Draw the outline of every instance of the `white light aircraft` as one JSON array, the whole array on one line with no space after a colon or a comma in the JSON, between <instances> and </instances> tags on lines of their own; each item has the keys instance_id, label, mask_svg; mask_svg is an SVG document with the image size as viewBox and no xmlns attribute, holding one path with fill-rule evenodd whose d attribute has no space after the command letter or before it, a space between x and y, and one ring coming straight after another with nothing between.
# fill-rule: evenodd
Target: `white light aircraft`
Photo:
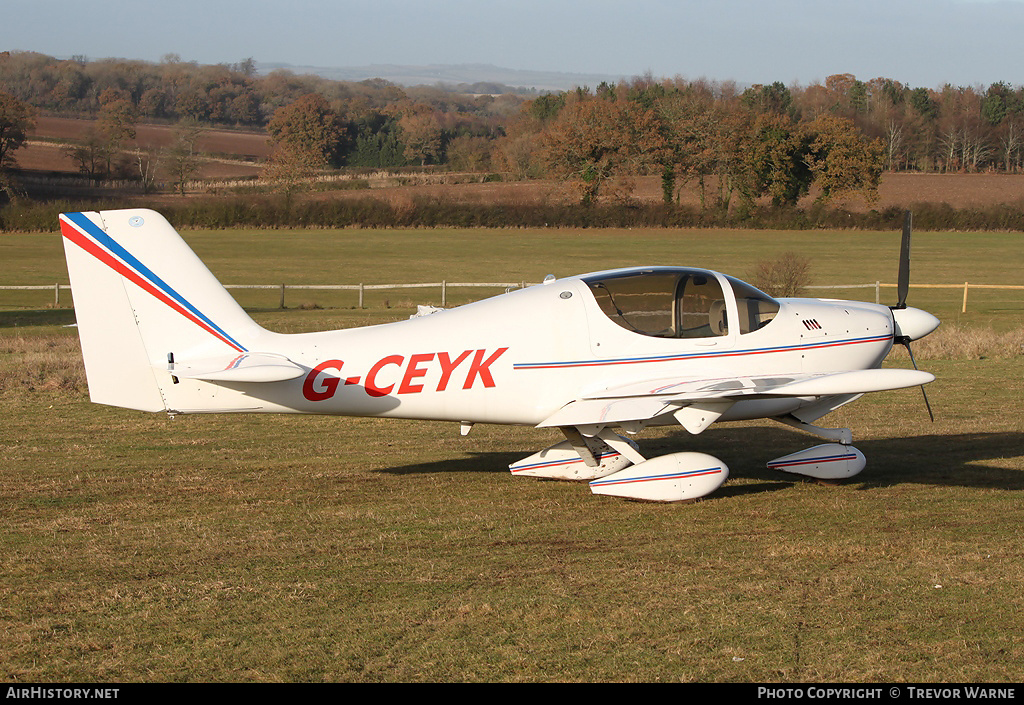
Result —
<instances>
[{"instance_id":1,"label":"white light aircraft","mask_svg":"<svg viewBox=\"0 0 1024 705\"><path fill-rule=\"evenodd\" d=\"M880 367L895 342L907 346L940 324L932 314L905 305L909 273L909 216L903 232L897 306L820 299L775 299L739 280L709 270L684 267L638 267L555 279L474 303L389 324L326 332L281 335L261 328L242 309L159 213L142 209L62 214L60 220L90 394L96 403L173 414L223 412L300 413L434 420L460 423L463 436L476 422L558 428L565 440L509 466L514 475L587 481L594 494L658 501L681 501L703 496L717 489L729 475L725 462L704 453L680 452L647 459L629 437L652 425L677 424L697 435L716 422L769 418L808 432L830 442L768 462L770 468L820 479L843 479L857 474L866 464L848 429L824 429L811 423L864 393L923 385L935 379L929 372Z\"/></svg>"}]
</instances>

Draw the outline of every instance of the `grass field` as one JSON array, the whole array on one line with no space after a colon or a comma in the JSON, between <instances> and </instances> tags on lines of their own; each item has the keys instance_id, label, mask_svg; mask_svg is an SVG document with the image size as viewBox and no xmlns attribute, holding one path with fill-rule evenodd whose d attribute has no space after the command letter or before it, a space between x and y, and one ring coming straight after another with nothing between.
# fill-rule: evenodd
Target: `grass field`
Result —
<instances>
[{"instance_id":1,"label":"grass field","mask_svg":"<svg viewBox=\"0 0 1024 705\"><path fill-rule=\"evenodd\" d=\"M515 229L309 230L247 231L248 230L188 231L185 237L214 273L226 284L339 284L456 281L541 281L548 273L563 276L619 266L663 264L702 266L745 277L762 261L792 251L811 259L811 284L895 283L900 236L896 233L849 231L780 232L739 230L586 230ZM1024 236L1004 233L915 233L911 283L960 286L966 281L976 284L1024 285L1019 263L1024 262ZM49 285L68 282L60 237L53 235L0 234L0 255L6 265L0 271L0 285ZM1004 327L1024 313L1024 291L971 290L968 315L961 315L962 289L921 289L913 289L910 302L931 311L947 322ZM366 300L372 306L439 302L440 290L407 293L385 292ZM357 301L355 293L306 292L291 305L305 303L331 307L353 307ZM1 294L8 307L37 308L53 301L52 292L5 292ZM278 306L279 292L234 292L248 307L271 308ZM815 295L874 300L874 290L836 290L815 292ZM452 292L457 303L484 295L478 289ZM883 289L882 302L895 301L895 289Z\"/></svg>"},{"instance_id":2,"label":"grass field","mask_svg":"<svg viewBox=\"0 0 1024 705\"><path fill-rule=\"evenodd\" d=\"M1020 493L1024 487L1024 356L1011 353L932 354L924 366L938 376L928 390L937 421L930 424L916 389L867 396L824 420L827 425L850 426L869 467L844 484L824 486L769 472L763 462L819 441L770 422L723 425L694 437L677 428L644 432L638 440L651 456L686 448L716 454L732 469L727 485L699 503L660 505L594 497L585 486L510 477L506 465L558 440L550 430L478 426L464 439L454 424L284 416L161 416L91 405L83 388L69 309L46 309L47 294L0 292L0 508L4 569L0 577L0 677L7 681L638 681L1016 682L1024 678L1024 550ZM887 233L761 233L701 231L348 231L190 232L186 237L222 281L231 283L527 280L631 264L694 264L746 276L759 260L791 249L811 257L814 284L895 280L898 235ZM916 283L1018 283L1023 241L1013 234L937 234L916 236L912 278ZM382 294L357 311L353 299L313 297L321 308L276 310L277 294L245 292L238 297L266 327L294 331L399 319L438 294ZM1011 333L1024 327L1023 292L972 292L969 313L959 314L962 292L913 288L909 301L968 331ZM0 235L0 285L67 281L57 235Z\"/></svg>"}]
</instances>

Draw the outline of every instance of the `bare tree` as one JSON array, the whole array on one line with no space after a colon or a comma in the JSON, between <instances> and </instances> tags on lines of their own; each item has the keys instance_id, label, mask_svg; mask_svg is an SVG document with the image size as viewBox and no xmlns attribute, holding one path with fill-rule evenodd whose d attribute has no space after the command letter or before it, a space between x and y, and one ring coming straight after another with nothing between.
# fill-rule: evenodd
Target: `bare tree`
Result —
<instances>
[{"instance_id":1,"label":"bare tree","mask_svg":"<svg viewBox=\"0 0 1024 705\"><path fill-rule=\"evenodd\" d=\"M143 189L143 193L147 194L152 191L156 181L156 177L158 172L160 159L159 153L153 153L144 151L140 149L136 149L134 155L134 161L138 168L140 182Z\"/></svg>"},{"instance_id":2,"label":"bare tree","mask_svg":"<svg viewBox=\"0 0 1024 705\"><path fill-rule=\"evenodd\" d=\"M174 130L174 140L167 152L166 160L177 190L184 197L186 183L199 171L200 161L197 149L197 142L204 131L202 127L192 120L183 120Z\"/></svg>"},{"instance_id":3,"label":"bare tree","mask_svg":"<svg viewBox=\"0 0 1024 705\"><path fill-rule=\"evenodd\" d=\"M961 162L969 172L978 172L990 156L992 151L990 147L984 130L978 126L965 126L963 132L963 139L961 143Z\"/></svg>"},{"instance_id":4,"label":"bare tree","mask_svg":"<svg viewBox=\"0 0 1024 705\"><path fill-rule=\"evenodd\" d=\"M952 126L947 128L942 132L939 142L944 163L943 167L943 171L948 172L956 170L959 166L958 158L961 152L962 135L961 131L958 127Z\"/></svg>"},{"instance_id":5,"label":"bare tree","mask_svg":"<svg viewBox=\"0 0 1024 705\"><path fill-rule=\"evenodd\" d=\"M285 196L285 210L290 210L294 194L306 187L310 180L324 165L323 155L315 149L307 148L295 142L282 142L277 145L261 173L262 177L273 183L276 189Z\"/></svg>"},{"instance_id":6,"label":"bare tree","mask_svg":"<svg viewBox=\"0 0 1024 705\"><path fill-rule=\"evenodd\" d=\"M893 171L898 161L902 160L903 150L903 141L902 128L894 120L890 120L887 125L886 134L886 154L889 171Z\"/></svg>"},{"instance_id":7,"label":"bare tree","mask_svg":"<svg viewBox=\"0 0 1024 705\"><path fill-rule=\"evenodd\" d=\"M1000 145L1002 148L1004 168L1007 173L1014 173L1019 170L1022 142L1020 131L1016 123L1011 121L1008 125L1003 135L1000 140Z\"/></svg>"},{"instance_id":8,"label":"bare tree","mask_svg":"<svg viewBox=\"0 0 1024 705\"><path fill-rule=\"evenodd\" d=\"M98 179L106 173L106 166L109 162L106 144L100 135L94 130L90 129L86 134L85 139L81 144L66 148L66 153L78 167L79 172L87 176L91 179Z\"/></svg>"},{"instance_id":9,"label":"bare tree","mask_svg":"<svg viewBox=\"0 0 1024 705\"><path fill-rule=\"evenodd\" d=\"M750 280L753 285L772 296L781 297L796 297L801 296L805 288L810 282L811 260L791 251L783 253L773 260L762 260L758 262L756 269L750 276Z\"/></svg>"}]
</instances>

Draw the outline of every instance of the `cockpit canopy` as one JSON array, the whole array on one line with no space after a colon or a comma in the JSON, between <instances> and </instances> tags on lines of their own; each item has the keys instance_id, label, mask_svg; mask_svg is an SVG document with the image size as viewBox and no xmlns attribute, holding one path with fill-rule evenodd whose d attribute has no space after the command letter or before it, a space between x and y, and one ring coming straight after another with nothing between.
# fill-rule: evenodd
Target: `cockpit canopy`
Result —
<instances>
[{"instance_id":1,"label":"cockpit canopy","mask_svg":"<svg viewBox=\"0 0 1024 705\"><path fill-rule=\"evenodd\" d=\"M673 268L655 268L612 273L584 278L602 311L613 321L623 328L644 335L666 338L705 338L729 335L730 325L742 335L758 330L772 321L779 310L779 303L754 287L731 277L723 277L731 289L724 293L718 276L708 271ZM734 297L737 305L738 320L733 321L726 302L726 295Z\"/></svg>"}]
</instances>

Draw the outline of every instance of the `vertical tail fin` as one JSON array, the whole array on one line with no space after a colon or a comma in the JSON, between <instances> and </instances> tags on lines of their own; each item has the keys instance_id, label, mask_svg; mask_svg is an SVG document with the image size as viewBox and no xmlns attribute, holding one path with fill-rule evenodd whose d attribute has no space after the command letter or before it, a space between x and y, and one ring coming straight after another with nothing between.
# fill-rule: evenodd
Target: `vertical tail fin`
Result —
<instances>
[{"instance_id":1,"label":"vertical tail fin","mask_svg":"<svg viewBox=\"0 0 1024 705\"><path fill-rule=\"evenodd\" d=\"M262 332L162 216L151 210L133 209L98 212L61 214L60 221L90 393L94 402L150 411L168 409L161 387L167 377L156 370L167 367L169 356L198 358L248 352L247 344Z\"/></svg>"}]
</instances>

